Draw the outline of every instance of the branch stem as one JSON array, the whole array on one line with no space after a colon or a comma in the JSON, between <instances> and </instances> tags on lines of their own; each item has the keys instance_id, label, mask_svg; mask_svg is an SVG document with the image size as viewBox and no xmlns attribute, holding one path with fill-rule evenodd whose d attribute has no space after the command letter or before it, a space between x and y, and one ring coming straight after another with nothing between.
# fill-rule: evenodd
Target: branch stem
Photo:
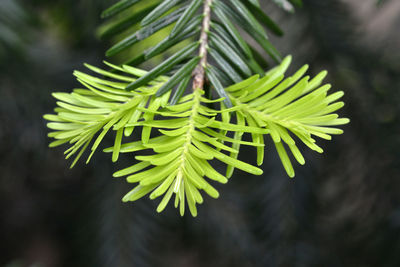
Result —
<instances>
[{"instance_id":1,"label":"branch stem","mask_svg":"<svg viewBox=\"0 0 400 267\"><path fill-rule=\"evenodd\" d=\"M208 39L208 35L210 27L211 17L211 5L213 0L204 0L203 19L202 24L202 28L199 43L200 41L199 55L201 59L198 65L195 69L193 73L194 78L193 81L193 90L203 90L205 81L205 69L207 65L207 59Z\"/></svg>"}]
</instances>

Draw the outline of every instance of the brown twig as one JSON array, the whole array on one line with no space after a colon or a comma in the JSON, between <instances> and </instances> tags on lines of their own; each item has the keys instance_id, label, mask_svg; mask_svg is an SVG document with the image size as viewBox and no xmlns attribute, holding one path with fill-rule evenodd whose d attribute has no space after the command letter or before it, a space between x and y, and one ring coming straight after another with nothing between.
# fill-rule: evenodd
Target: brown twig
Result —
<instances>
[{"instance_id":1,"label":"brown twig","mask_svg":"<svg viewBox=\"0 0 400 267\"><path fill-rule=\"evenodd\" d=\"M200 46L199 51L200 61L193 73L194 78L193 81L193 90L202 89L204 88L205 76L205 70L207 63L207 57L208 39L208 35L210 27L211 15L211 5L213 0L205 0L204 3L203 17L202 28L200 38Z\"/></svg>"}]
</instances>

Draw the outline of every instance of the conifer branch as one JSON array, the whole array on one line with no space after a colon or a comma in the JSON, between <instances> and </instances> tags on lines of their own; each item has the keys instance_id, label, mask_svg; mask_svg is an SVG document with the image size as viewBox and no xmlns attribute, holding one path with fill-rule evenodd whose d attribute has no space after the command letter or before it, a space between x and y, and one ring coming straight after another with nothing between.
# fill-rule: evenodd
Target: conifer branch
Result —
<instances>
[{"instance_id":1,"label":"conifer branch","mask_svg":"<svg viewBox=\"0 0 400 267\"><path fill-rule=\"evenodd\" d=\"M214 198L218 198L219 193L207 180L226 183L236 168L254 175L262 175L262 170L238 159L241 145L254 146L257 150L257 166L264 162L264 139L267 135L272 139L287 175L293 178L295 174L288 150L300 165L305 164L305 160L297 145L301 142L313 150L322 153L322 148L317 145L315 137L331 140L333 135L343 133L338 125L348 124L349 120L334 113L345 105L339 100L344 92L328 93L331 86L321 84L327 72L323 71L312 79L305 75L308 67L304 66L291 76L284 78L291 61L291 55L283 59L269 40L265 28L280 36L282 31L260 7L258 0L181 0L161 1L155 5L126 17L127 12L115 17L141 0L122 0L102 13L104 17L115 16L112 22L102 34L109 37L131 29L133 25L140 23L140 28L124 38L107 51L108 56L119 54L174 23L173 28L163 40L120 66L108 63L109 71L86 65L96 76L75 71L75 75L85 88L68 93L55 93L54 97L59 100L53 114L45 115L50 131L49 137L54 138L51 147L67 144L66 157L75 156L73 166L90 145L89 160L107 134L115 133L114 145L103 152L112 153L112 161L116 163L121 153L134 153L138 163L114 173L114 177L127 176L127 182L137 184L123 199L124 202L136 200L148 194L152 200L163 196L157 209L158 213L165 209L171 198L175 193L175 205L184 216L186 202L193 217L197 215L196 205L203 202L202 191ZM164 53L184 40L186 45L148 72L134 67ZM250 41L245 40L241 33L242 29L279 64L265 73L264 70L268 65L258 54ZM225 163L227 167L225 176L216 171L211 163L215 160ZM294 7L301 0L273 0L281 7ZM127 143L128 137L141 129L141 140ZM215 99L212 94L204 94L206 80L219 98ZM192 93L185 95L185 90L193 77ZM245 133L252 135L252 141L242 141ZM231 115L237 117L232 122ZM211 109L209 103L215 103Z\"/></svg>"}]
</instances>

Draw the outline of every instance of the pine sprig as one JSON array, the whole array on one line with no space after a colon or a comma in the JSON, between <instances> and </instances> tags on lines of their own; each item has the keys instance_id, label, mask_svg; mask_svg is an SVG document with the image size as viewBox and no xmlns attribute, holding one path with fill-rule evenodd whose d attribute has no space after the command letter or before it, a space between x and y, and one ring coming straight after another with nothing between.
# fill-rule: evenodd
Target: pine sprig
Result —
<instances>
[{"instance_id":1,"label":"pine sprig","mask_svg":"<svg viewBox=\"0 0 400 267\"><path fill-rule=\"evenodd\" d=\"M77 153L73 166L97 134L98 135L91 149L90 158L106 134L111 130L115 132L114 146L103 150L112 154L112 161L117 161L120 153L134 153L139 162L114 174L115 177L127 176L128 183L139 183L136 187L124 197L123 201L134 201L148 194L153 199L164 195L157 210L161 212L166 206L173 194L175 194L175 207L179 205L180 213L184 214L186 202L192 215L197 216L196 203L202 204L201 189L214 198L219 196L218 192L206 181L205 177L225 184L235 168L257 175L262 173L261 169L237 160L241 144L257 147L257 164L262 165L264 158L264 135L271 136L286 171L290 177L294 177L294 171L285 147L288 146L296 160L303 165L305 161L291 134L315 151L322 152L321 148L315 144L314 136L329 140L332 134L341 134L342 130L330 126L346 124L350 120L341 118L332 113L344 106L343 102L336 102L344 93L340 92L328 95L329 85L320 86L326 72L321 73L310 81L308 76L302 78L308 67L303 67L292 76L284 79L284 74L291 61L290 55L277 67L268 72L261 78L256 75L223 90L232 103L232 108L226 108L223 98L212 100L205 97L203 90L197 89L185 96L175 105L168 104L169 93L157 98L156 92L166 84L169 79L165 76L153 82L151 87L140 87L133 91L125 90L130 82L146 75L144 71L127 66L119 67L108 64L125 75L116 74L87 65L93 71L107 77L102 79L79 72L74 74L87 89L76 89L71 93L57 93L53 96L59 100L55 115L44 115L50 122L47 126L55 131L48 135L56 140L49 146L56 146L67 143L72 145L66 150L67 158ZM227 164L227 172L225 176L218 173L209 162L215 159ZM122 136L129 137L134 128L142 128L140 141L125 143ZM242 141L242 137L246 133L252 134L252 142ZM145 150L152 150L154 154L145 156L138 153ZM207 103L220 104L219 110L208 107ZM236 115L236 123L231 123L231 113ZM162 135L152 136L152 129L156 130ZM227 132L233 132L233 138L227 136ZM221 120L216 119L219 113Z\"/></svg>"},{"instance_id":2,"label":"pine sprig","mask_svg":"<svg viewBox=\"0 0 400 267\"><path fill-rule=\"evenodd\" d=\"M284 60L269 41L266 29L278 35L283 34L278 26L262 11L258 0L186 0L162 1L148 6L138 12L130 12L138 4L143 2L139 0L122 0L103 13L103 17L117 17L104 32L104 36L111 37L140 23L140 29L124 38L107 51L108 56L116 55L171 25L168 36L156 45L127 61L133 65L138 65L158 55L163 54L176 45L185 42L184 46L148 72L126 64L121 66L106 63L111 70L106 71L90 65L85 65L95 74L91 75L76 71L74 75L85 88L68 93L56 93L52 95L58 100L55 114L44 115L51 130L48 137L55 138L50 147L69 144L69 148L65 152L67 158L74 156L73 167L87 148L91 146L88 162L107 134L114 133L114 145L103 150L110 154L113 162L118 161L120 153L133 153L137 162L131 166L114 173L115 177L127 177L127 181L137 185L123 197L123 202L134 201L148 195L152 199L161 198L157 211L162 212L175 194L175 206L183 217L187 205L191 214L197 216L197 205L203 202L202 191L214 198L218 198L219 193L208 180L226 183L236 168L254 175L261 175L263 170L238 159L241 145L254 146L257 151L257 165L262 166L264 159L264 136L271 136L288 176L294 177L294 170L286 148L301 165L305 160L296 141L300 141L311 149L321 153L322 149L316 143L315 137L330 140L332 135L343 133L337 126L350 122L334 113L345 104L339 101L344 92L328 93L330 85L320 85L327 73L322 72L312 79L305 75L308 65L303 67L286 79L284 75L292 60L288 55ZM266 64L251 43L243 38L240 30L245 30L254 40L279 65L266 72L262 69ZM300 0L274 1L285 9L301 4ZM227 166L225 175L218 173L212 165L214 161L219 161ZM139 129L141 137L139 141L130 140L133 131ZM252 141L242 141L244 134L252 135ZM186 93L188 86L192 91Z\"/></svg>"}]
</instances>

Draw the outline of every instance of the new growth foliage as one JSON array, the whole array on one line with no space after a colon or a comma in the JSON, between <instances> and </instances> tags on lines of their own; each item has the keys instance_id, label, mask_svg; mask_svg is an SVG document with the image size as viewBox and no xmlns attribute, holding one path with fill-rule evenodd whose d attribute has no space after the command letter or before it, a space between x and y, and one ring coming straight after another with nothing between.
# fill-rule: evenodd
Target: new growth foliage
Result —
<instances>
[{"instance_id":1,"label":"new growth foliage","mask_svg":"<svg viewBox=\"0 0 400 267\"><path fill-rule=\"evenodd\" d=\"M133 34L126 36L108 51L106 55L114 55L149 37L159 30L175 23L167 37L157 45L119 66L107 63L108 71L90 65L86 65L94 74L89 75L76 70L74 74L83 87L70 93L53 93L54 97L58 100L54 115L44 115L50 129L49 137L54 138L51 147L70 144L65 153L67 158L74 156L72 167L89 147L88 162L107 134L113 134L115 138L114 145L103 150L112 154L112 162L118 161L120 153L132 153L135 157L135 164L114 173L114 177L126 177L127 182L135 184L134 188L123 197L123 202L134 201L148 194L151 199L161 198L157 211L163 211L172 197L183 217L186 205L193 216L197 215L196 205L203 202L203 192L214 198L220 195L209 180L226 183L236 168L254 175L262 175L262 169L237 159L242 145L255 147L257 154L257 166L263 165L264 157L264 137L272 138L285 170L291 178L295 175L288 151L298 163L304 164L305 160L298 147L299 142L320 153L322 149L316 143L315 137L331 140L331 135L343 133L335 126L349 123L348 119L340 118L335 112L345 104L339 101L344 92L328 93L331 85L321 85L327 73L323 71L315 77L304 76L308 67L304 66L290 77L284 77L291 60L290 56L283 59L268 40L264 26L276 34L282 34L281 30L261 9L258 1L242 0L221 1L215 0L163 1L132 13L138 0L123 0L104 12L103 17L118 16L102 34L112 36L125 30L140 22L141 28ZM183 41L187 44L149 72L132 66L140 64ZM261 60L255 49L240 35L238 25L248 32L254 39L279 65L264 73L265 61ZM215 160L226 164L226 174L221 174L213 168ZM206 85L203 89L189 84L193 77L203 79ZM134 132L142 137L138 142L129 139ZM283 7L293 6L288 1L275 1ZM251 134L251 141L242 141L243 134ZM200 34L200 40L191 38ZM205 12L198 14L201 6ZM289 1L296 5L300 1Z\"/></svg>"}]
</instances>

